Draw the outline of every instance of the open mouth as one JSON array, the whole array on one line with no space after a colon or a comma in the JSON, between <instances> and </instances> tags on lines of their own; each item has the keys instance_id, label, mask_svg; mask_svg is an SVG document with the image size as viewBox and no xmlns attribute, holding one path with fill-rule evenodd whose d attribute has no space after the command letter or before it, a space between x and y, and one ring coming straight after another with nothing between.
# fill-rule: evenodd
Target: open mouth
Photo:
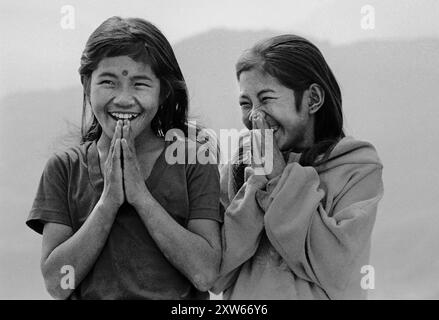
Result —
<instances>
[{"instance_id":1,"label":"open mouth","mask_svg":"<svg viewBox=\"0 0 439 320\"><path fill-rule=\"evenodd\" d=\"M135 119L136 118L141 114L139 113L127 113L113 112L109 112L109 115L114 119L117 121L120 120L130 120L130 121Z\"/></svg>"},{"instance_id":2,"label":"open mouth","mask_svg":"<svg viewBox=\"0 0 439 320\"><path fill-rule=\"evenodd\" d=\"M273 134L274 134L279 130L280 126L278 122L272 117L270 115L266 114L265 117L266 122L269 128L269 129L273 130Z\"/></svg>"},{"instance_id":3,"label":"open mouth","mask_svg":"<svg viewBox=\"0 0 439 320\"><path fill-rule=\"evenodd\" d=\"M268 123L269 129L273 130L273 134L277 132L279 130L280 126L276 124L274 124Z\"/></svg>"},{"instance_id":4,"label":"open mouth","mask_svg":"<svg viewBox=\"0 0 439 320\"><path fill-rule=\"evenodd\" d=\"M270 129L274 130L273 131L273 133L275 133L279 130L279 126L275 125L276 126L270 126Z\"/></svg>"}]
</instances>

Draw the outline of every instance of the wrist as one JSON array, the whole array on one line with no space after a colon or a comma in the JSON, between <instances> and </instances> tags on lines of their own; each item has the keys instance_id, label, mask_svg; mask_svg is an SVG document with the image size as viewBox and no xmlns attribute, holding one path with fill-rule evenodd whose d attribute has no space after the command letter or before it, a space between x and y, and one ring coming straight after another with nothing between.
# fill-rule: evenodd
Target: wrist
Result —
<instances>
[{"instance_id":1,"label":"wrist","mask_svg":"<svg viewBox=\"0 0 439 320\"><path fill-rule=\"evenodd\" d=\"M109 198L101 196L96 205L104 211L106 212L115 213L117 212L120 206L121 205L117 203Z\"/></svg>"},{"instance_id":2,"label":"wrist","mask_svg":"<svg viewBox=\"0 0 439 320\"><path fill-rule=\"evenodd\" d=\"M155 200L149 192L146 192L142 193L142 196L135 199L131 205L135 208L137 212L145 212L149 210L154 203Z\"/></svg>"},{"instance_id":3,"label":"wrist","mask_svg":"<svg viewBox=\"0 0 439 320\"><path fill-rule=\"evenodd\" d=\"M265 189L266 183L267 183L267 179L266 176L262 175L252 175L248 178L247 182L247 186L250 188L259 189Z\"/></svg>"}]
</instances>

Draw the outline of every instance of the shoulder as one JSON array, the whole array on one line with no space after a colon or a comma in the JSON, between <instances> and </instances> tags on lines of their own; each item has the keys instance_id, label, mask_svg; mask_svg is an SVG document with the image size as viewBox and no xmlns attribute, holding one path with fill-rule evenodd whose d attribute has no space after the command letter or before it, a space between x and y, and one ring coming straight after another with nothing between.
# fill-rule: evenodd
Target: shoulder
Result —
<instances>
[{"instance_id":1,"label":"shoulder","mask_svg":"<svg viewBox=\"0 0 439 320\"><path fill-rule=\"evenodd\" d=\"M374 145L370 142L358 140L351 136L347 136L340 140L336 145L332 151L330 157L331 161L337 160L343 162L341 163L375 164L382 167L382 163L379 157L376 149Z\"/></svg>"},{"instance_id":2,"label":"shoulder","mask_svg":"<svg viewBox=\"0 0 439 320\"><path fill-rule=\"evenodd\" d=\"M349 181L360 180L364 177L369 175L373 172L379 172L380 177L383 166L375 147L369 142L358 140L352 137L345 137L336 144L326 161L315 168L319 175L323 174L328 178L345 181Z\"/></svg>"},{"instance_id":3,"label":"shoulder","mask_svg":"<svg viewBox=\"0 0 439 320\"><path fill-rule=\"evenodd\" d=\"M76 166L86 161L86 153L88 148L92 142L86 142L86 143L79 145L63 149L52 153L48 160L46 164L45 170L54 170L61 171L66 174L69 171Z\"/></svg>"},{"instance_id":4,"label":"shoulder","mask_svg":"<svg viewBox=\"0 0 439 320\"><path fill-rule=\"evenodd\" d=\"M378 190L382 184L382 170L383 166L379 158L375 147L369 142L358 140L351 137L345 137L334 147L327 161L320 165L316 169L318 174L328 187L331 186L340 189L348 190L354 185L361 181L366 181L367 183L362 185L362 187L366 186L367 192L371 191Z\"/></svg>"},{"instance_id":5,"label":"shoulder","mask_svg":"<svg viewBox=\"0 0 439 320\"><path fill-rule=\"evenodd\" d=\"M375 147L369 142L358 140L350 136L342 139L335 145L327 160L316 168L319 172L336 169L341 170L345 169L348 170L356 168L359 169L366 167L375 168L382 168L383 166Z\"/></svg>"}]
</instances>

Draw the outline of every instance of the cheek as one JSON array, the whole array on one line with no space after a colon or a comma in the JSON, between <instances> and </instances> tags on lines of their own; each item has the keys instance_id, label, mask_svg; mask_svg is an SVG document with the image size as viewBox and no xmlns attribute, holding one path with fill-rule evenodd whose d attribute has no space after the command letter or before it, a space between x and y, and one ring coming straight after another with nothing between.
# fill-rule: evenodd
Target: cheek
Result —
<instances>
[{"instance_id":1,"label":"cheek","mask_svg":"<svg viewBox=\"0 0 439 320\"><path fill-rule=\"evenodd\" d=\"M149 112L155 112L158 108L160 104L160 100L159 95L158 93L145 93L137 95L137 98L141 105L143 109L147 110Z\"/></svg>"},{"instance_id":2,"label":"cheek","mask_svg":"<svg viewBox=\"0 0 439 320\"><path fill-rule=\"evenodd\" d=\"M250 120L249 119L250 111L248 111L244 110L243 112L242 110L242 123L247 127L245 128L250 129L252 128L252 124Z\"/></svg>"},{"instance_id":3,"label":"cheek","mask_svg":"<svg viewBox=\"0 0 439 320\"><path fill-rule=\"evenodd\" d=\"M102 112L103 106L105 103L106 97L107 95L101 90L93 89L93 87L90 91L89 99L89 103L90 103L92 108L94 111L95 112Z\"/></svg>"}]
</instances>

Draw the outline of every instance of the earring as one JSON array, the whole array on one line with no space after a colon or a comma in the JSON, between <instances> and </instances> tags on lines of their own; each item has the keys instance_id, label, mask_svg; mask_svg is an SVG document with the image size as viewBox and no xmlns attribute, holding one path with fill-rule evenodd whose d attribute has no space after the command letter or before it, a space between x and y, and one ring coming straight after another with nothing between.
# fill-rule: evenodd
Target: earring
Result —
<instances>
[{"instance_id":1,"label":"earring","mask_svg":"<svg viewBox=\"0 0 439 320\"><path fill-rule=\"evenodd\" d=\"M163 110L163 105L159 105L158 111L156 117L157 115L157 122L158 132L160 136L164 136L162 123L161 120L161 114Z\"/></svg>"}]
</instances>

